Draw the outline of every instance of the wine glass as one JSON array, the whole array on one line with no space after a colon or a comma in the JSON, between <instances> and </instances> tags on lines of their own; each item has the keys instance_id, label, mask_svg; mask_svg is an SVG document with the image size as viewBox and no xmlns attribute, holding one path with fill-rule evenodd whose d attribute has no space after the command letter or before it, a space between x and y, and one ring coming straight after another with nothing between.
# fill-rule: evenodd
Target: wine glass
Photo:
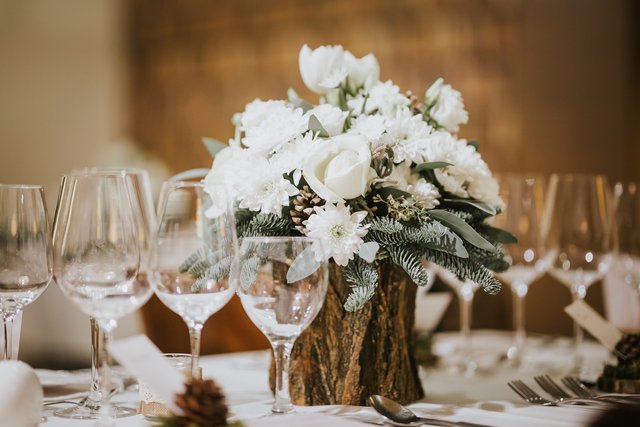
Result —
<instances>
[{"instance_id":1,"label":"wine glass","mask_svg":"<svg viewBox=\"0 0 640 427\"><path fill-rule=\"evenodd\" d=\"M142 221L140 209L129 177L123 173L101 174L86 172L63 177L54 224L53 242L54 250L54 271L56 279L64 294L84 312L96 319L104 335L101 345L101 369L100 373L101 397L98 426L113 426L112 412L109 404L110 384L107 346L118 319L135 311L151 297L151 289L148 283L136 280L139 272L141 248L139 232Z\"/></svg>"},{"instance_id":2,"label":"wine glass","mask_svg":"<svg viewBox=\"0 0 640 427\"><path fill-rule=\"evenodd\" d=\"M157 226L150 181L148 174L145 170L137 169L109 169L87 168L72 171L72 175L90 174L99 176L112 175L126 175L132 185L134 204L139 205L141 214L141 220L138 224L138 237L140 244L140 267L138 273L137 280L146 282L147 280L154 236ZM103 335L96 319L90 316L91 344L91 386L89 395L80 401L77 406L54 411L54 415L64 418L77 419L93 419L98 417L100 408L101 396L101 385L99 379L98 370L101 363L100 358ZM138 414L135 409L123 406L115 406L111 408L114 417L118 418ZM142 286L149 286L147 283Z\"/></svg>"},{"instance_id":3,"label":"wine glass","mask_svg":"<svg viewBox=\"0 0 640 427\"><path fill-rule=\"evenodd\" d=\"M453 273L443 268L438 266L438 274L447 285L453 289L457 296L459 304L459 313L461 346L458 351L457 357L455 357L452 366L466 375L473 375L477 369L478 365L472 356L471 330L473 298L480 285L470 280L462 280Z\"/></svg>"},{"instance_id":4,"label":"wine glass","mask_svg":"<svg viewBox=\"0 0 640 427\"><path fill-rule=\"evenodd\" d=\"M0 184L0 312L3 322L4 345L0 354L0 360L17 359L17 351L13 347L13 325L19 313L43 293L52 279L52 251L49 225L43 187L34 185L14 185Z\"/></svg>"},{"instance_id":5,"label":"wine glass","mask_svg":"<svg viewBox=\"0 0 640 427\"><path fill-rule=\"evenodd\" d=\"M545 245L553 254L550 270L551 275L570 289L573 300L584 299L589 287L604 276L612 263L611 198L606 178L602 175L554 174L550 179L545 208L543 231ZM584 360L581 350L583 339L583 329L574 321L574 371L579 373Z\"/></svg>"},{"instance_id":6,"label":"wine glass","mask_svg":"<svg viewBox=\"0 0 640 427\"><path fill-rule=\"evenodd\" d=\"M496 276L511 287L513 299L513 315L514 335L512 343L506 353L507 358L515 367L520 364L526 343L525 318L525 300L530 285L541 277L549 267L553 253L545 248L542 239L541 227L544 210L545 177L540 175L502 174L496 176L500 185L501 196L505 203L505 207L502 212L493 218L493 226L512 232L517 238L517 242L505 245L505 258L512 267Z\"/></svg>"},{"instance_id":7,"label":"wine glass","mask_svg":"<svg viewBox=\"0 0 640 427\"><path fill-rule=\"evenodd\" d=\"M155 288L155 293L164 304L183 318L189 330L192 356L191 361L191 378L197 378L201 331L207 319L222 308L235 294L235 282L229 280L229 274L233 265L237 260L237 241L235 227L235 218L231 207L221 214L212 218L206 214L212 203L211 196L205 192L204 184L200 182L169 181L164 183L161 191L158 210L159 229L157 235L157 256L154 264L152 282Z\"/></svg>"},{"instance_id":8,"label":"wine glass","mask_svg":"<svg viewBox=\"0 0 640 427\"><path fill-rule=\"evenodd\" d=\"M611 319L617 326L633 333L640 325L637 319L637 313L640 308L640 182L619 182L614 185L614 201L615 207L614 224L615 230L614 234L617 251L610 272L605 278L606 296L610 297L608 303ZM631 292L636 295L635 301L631 296ZM627 286L625 290L616 286Z\"/></svg>"},{"instance_id":9,"label":"wine glass","mask_svg":"<svg viewBox=\"0 0 640 427\"><path fill-rule=\"evenodd\" d=\"M318 240L305 237L245 237L241 245L239 266L234 275L239 282L238 293L242 306L252 321L270 341L273 349L276 371L275 403L272 408L272 413L288 413L294 410L289 393L288 373L290 354L295 340L311 323L323 305L328 285L328 268Z\"/></svg>"}]
</instances>

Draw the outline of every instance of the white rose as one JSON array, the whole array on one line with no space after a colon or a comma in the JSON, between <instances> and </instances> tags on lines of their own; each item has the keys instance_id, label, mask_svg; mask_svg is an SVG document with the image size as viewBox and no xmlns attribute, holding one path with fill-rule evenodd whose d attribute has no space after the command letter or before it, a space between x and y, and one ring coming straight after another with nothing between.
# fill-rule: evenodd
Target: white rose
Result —
<instances>
[{"instance_id":1,"label":"white rose","mask_svg":"<svg viewBox=\"0 0 640 427\"><path fill-rule=\"evenodd\" d=\"M430 116L444 128L450 132L459 132L459 124L466 124L468 121L468 114L465 109L461 93L453 88L448 84L444 84L440 77L426 92L425 96L427 105L433 104L429 111Z\"/></svg>"},{"instance_id":2,"label":"white rose","mask_svg":"<svg viewBox=\"0 0 640 427\"><path fill-rule=\"evenodd\" d=\"M311 152L303 167L303 176L313 191L328 202L337 202L346 199L352 199L365 194L369 186L373 170L370 168L371 154L368 141L361 136L344 134L327 140L323 143L316 146L315 150Z\"/></svg>"},{"instance_id":3,"label":"white rose","mask_svg":"<svg viewBox=\"0 0 640 427\"><path fill-rule=\"evenodd\" d=\"M348 112L344 111L337 107L327 104L322 104L315 107L307 112L307 121L309 116L315 115L323 127L330 136L335 136L343 132L344 125Z\"/></svg>"},{"instance_id":4,"label":"white rose","mask_svg":"<svg viewBox=\"0 0 640 427\"><path fill-rule=\"evenodd\" d=\"M299 56L299 65L301 76L305 84L309 89L318 94L323 95L327 93L341 84L347 76L347 69L344 63L344 49L340 46L321 46L312 50L305 44L300 51Z\"/></svg>"},{"instance_id":5,"label":"white rose","mask_svg":"<svg viewBox=\"0 0 640 427\"><path fill-rule=\"evenodd\" d=\"M355 92L358 88L362 87L366 90L368 90L379 81L380 68L376 57L370 53L361 58L356 58L349 51L345 51L345 64L348 71L348 83L351 90Z\"/></svg>"}]
</instances>

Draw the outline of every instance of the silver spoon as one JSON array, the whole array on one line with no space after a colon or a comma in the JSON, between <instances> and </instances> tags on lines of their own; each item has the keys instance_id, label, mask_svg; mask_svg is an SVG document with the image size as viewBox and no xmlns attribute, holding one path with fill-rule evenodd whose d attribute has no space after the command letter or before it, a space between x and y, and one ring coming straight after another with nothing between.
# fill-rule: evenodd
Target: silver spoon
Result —
<instances>
[{"instance_id":1,"label":"silver spoon","mask_svg":"<svg viewBox=\"0 0 640 427\"><path fill-rule=\"evenodd\" d=\"M435 426L448 427L487 427L489 426L464 422L458 422L448 421L436 418L429 418L419 417L409 409L394 401L379 395L373 395L369 397L369 401L372 407L380 414L397 423L404 424L414 424L417 422L428 424Z\"/></svg>"}]
</instances>

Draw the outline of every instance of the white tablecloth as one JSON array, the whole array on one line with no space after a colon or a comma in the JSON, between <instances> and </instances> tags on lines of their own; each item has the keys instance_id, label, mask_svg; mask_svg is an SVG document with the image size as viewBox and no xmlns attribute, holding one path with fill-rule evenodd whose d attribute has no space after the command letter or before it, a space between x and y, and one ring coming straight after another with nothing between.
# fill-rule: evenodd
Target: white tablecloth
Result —
<instances>
[{"instance_id":1,"label":"white tablecloth","mask_svg":"<svg viewBox=\"0 0 640 427\"><path fill-rule=\"evenodd\" d=\"M521 379L531 385L535 384L532 378L536 374L548 373L559 377L570 367L570 347L567 340L551 340L547 338L530 339L530 348L521 367L517 370L496 364L502 351L508 346L508 334L492 331L474 331L474 353L481 365L474 376L467 377L447 371L444 367L420 370L426 395L425 399L409 406L419 415L443 418L454 421L464 421L498 427L556 426L561 427L584 426L599 412L581 407L543 407L526 405L507 387L506 382L512 379ZM202 357L203 376L213 378L224 388L231 411L248 426L259 425L270 419L263 417L269 413L273 399L268 387L268 367L271 353L263 351ZM329 414L364 422L380 424L385 420L368 407L353 407L337 406L298 407L297 412ZM602 367L602 363L607 357L607 351L592 342L587 347L588 364L594 377ZM456 334L442 334L436 337L435 350L445 361L449 353L457 346ZM66 420L49 415L44 427L81 426L93 426L93 421ZM140 415L116 420L118 426L142 427L151 425ZM131 390L117 396L112 400L133 406L137 406L137 391ZM287 416L279 416L275 425L296 425L300 419L291 419L292 424L287 423ZM312 426L305 422L306 427Z\"/></svg>"}]
</instances>

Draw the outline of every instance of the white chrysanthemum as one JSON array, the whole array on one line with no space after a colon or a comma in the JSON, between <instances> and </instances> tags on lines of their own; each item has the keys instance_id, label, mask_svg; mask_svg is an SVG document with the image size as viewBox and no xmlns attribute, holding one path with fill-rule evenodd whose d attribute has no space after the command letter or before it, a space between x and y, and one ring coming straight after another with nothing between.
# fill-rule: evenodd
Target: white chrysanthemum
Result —
<instances>
[{"instance_id":1,"label":"white chrysanthemum","mask_svg":"<svg viewBox=\"0 0 640 427\"><path fill-rule=\"evenodd\" d=\"M362 220L367 216L367 211L361 211L351 214L349 208L345 206L341 201L335 205L328 203L322 207L315 207L314 212L304 224L306 228L308 236L320 239L327 259L332 257L337 264L345 267L348 263L359 250L363 242L362 237L366 235L368 231L366 226L361 225Z\"/></svg>"},{"instance_id":2,"label":"white chrysanthemum","mask_svg":"<svg viewBox=\"0 0 640 427\"><path fill-rule=\"evenodd\" d=\"M241 125L245 135L241 142L251 150L261 155L268 155L282 144L286 143L307 130L308 120L304 115L301 108L292 108L282 101L267 101L255 100L247 106L241 117Z\"/></svg>"},{"instance_id":3,"label":"white chrysanthemum","mask_svg":"<svg viewBox=\"0 0 640 427\"><path fill-rule=\"evenodd\" d=\"M440 203L438 199L441 197L437 187L423 178L418 178L415 182L407 187L407 191L412 194L414 201L424 208L427 209L432 209L438 206Z\"/></svg>"},{"instance_id":4,"label":"white chrysanthemum","mask_svg":"<svg viewBox=\"0 0 640 427\"><path fill-rule=\"evenodd\" d=\"M471 197L477 200L491 204L496 204L499 200L497 185L492 185L491 173L488 167L474 146L467 144L466 140L457 139L447 132L437 131L431 134L425 147L424 156L424 162L434 162L441 161L450 163L454 166L435 169L436 178L445 191L460 197L467 198Z\"/></svg>"},{"instance_id":5,"label":"white chrysanthemum","mask_svg":"<svg viewBox=\"0 0 640 427\"><path fill-rule=\"evenodd\" d=\"M322 140L315 139L315 137L310 131L305 134L298 136L291 142L280 146L270 159L270 162L273 167L283 174L293 172L294 184L298 184L302 175L302 168L311 153L313 153L317 145L322 143Z\"/></svg>"},{"instance_id":6,"label":"white chrysanthemum","mask_svg":"<svg viewBox=\"0 0 640 427\"><path fill-rule=\"evenodd\" d=\"M360 94L354 98L348 101L349 108L353 110L353 115L357 116L364 113L370 114L376 111L380 114L386 117L391 118L395 117L398 110L408 106L411 102L407 97L400 93L400 88L392 83L391 79L383 83L379 82L371 88L368 94Z\"/></svg>"},{"instance_id":7,"label":"white chrysanthemum","mask_svg":"<svg viewBox=\"0 0 640 427\"><path fill-rule=\"evenodd\" d=\"M277 215L281 215L282 207L289 205L289 197L296 195L299 191L296 187L283 177L282 173L275 168L264 158L260 157L256 157L247 169L234 171L238 174L239 181L236 187L241 208L245 208L254 211L259 211L262 213L272 213Z\"/></svg>"},{"instance_id":8,"label":"white chrysanthemum","mask_svg":"<svg viewBox=\"0 0 640 427\"><path fill-rule=\"evenodd\" d=\"M211 205L205 214L209 217L214 218L220 215L236 200L237 194L237 188L242 179L241 175L237 171L247 170L253 162L254 158L248 150L230 146L219 151L215 156L212 167L204 180L205 190L211 197L212 207Z\"/></svg>"},{"instance_id":9,"label":"white chrysanthemum","mask_svg":"<svg viewBox=\"0 0 640 427\"><path fill-rule=\"evenodd\" d=\"M405 162L395 165L394 166L390 174L383 179L383 187L394 187L400 189L404 191L409 187L409 183L412 179L411 162L406 160Z\"/></svg>"},{"instance_id":10,"label":"white chrysanthemum","mask_svg":"<svg viewBox=\"0 0 640 427\"><path fill-rule=\"evenodd\" d=\"M452 88L452 86L445 84L443 79L439 78L426 92L425 96L427 104L433 104L429 111L431 118L438 122L441 126L450 132L459 132L459 124L466 124L468 121L468 114L465 108L462 96L460 92Z\"/></svg>"},{"instance_id":11,"label":"white chrysanthemum","mask_svg":"<svg viewBox=\"0 0 640 427\"><path fill-rule=\"evenodd\" d=\"M355 133L364 136L368 141L373 142L378 140L386 130L386 119L380 115L361 115L351 121L351 126L349 129L349 133Z\"/></svg>"},{"instance_id":12,"label":"white chrysanthemum","mask_svg":"<svg viewBox=\"0 0 640 427\"><path fill-rule=\"evenodd\" d=\"M329 136L335 136L343 132L344 124L349 112L343 111L339 108L329 104L321 104L308 111L305 116L307 120L311 115L315 115L323 127L327 132Z\"/></svg>"},{"instance_id":13,"label":"white chrysanthemum","mask_svg":"<svg viewBox=\"0 0 640 427\"><path fill-rule=\"evenodd\" d=\"M387 136L389 142L393 144L394 148L394 162L399 163L410 160L416 163L420 163L424 161L424 154L428 139L433 130L423 119L422 115L412 115L408 109L404 109L397 112L396 116L388 121Z\"/></svg>"}]
</instances>

